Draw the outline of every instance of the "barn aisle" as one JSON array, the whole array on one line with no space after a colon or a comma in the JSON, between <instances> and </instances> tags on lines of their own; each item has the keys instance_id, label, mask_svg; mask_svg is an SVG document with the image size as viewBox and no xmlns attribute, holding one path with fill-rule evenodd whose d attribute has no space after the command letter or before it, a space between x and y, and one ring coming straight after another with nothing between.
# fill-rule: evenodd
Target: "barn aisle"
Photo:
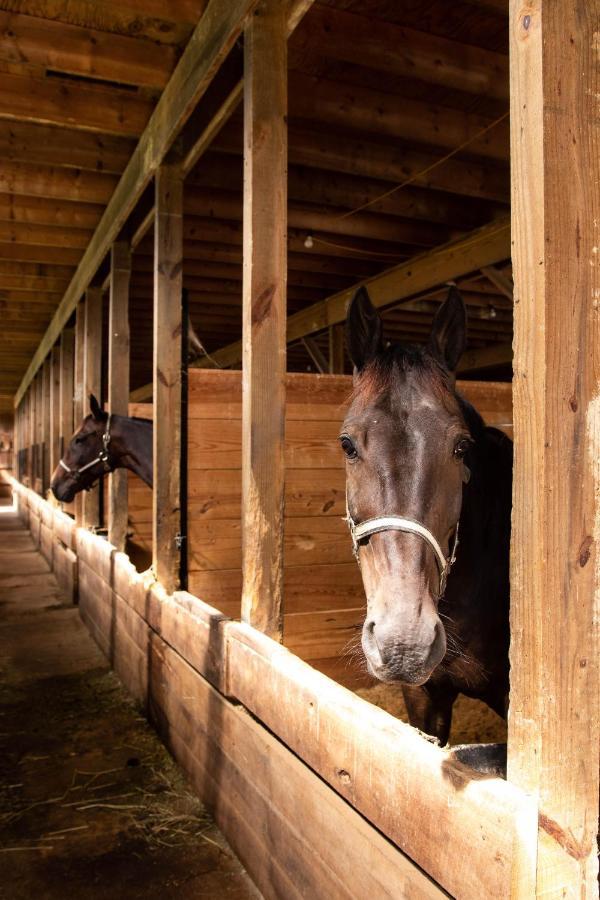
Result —
<instances>
[{"instance_id":1,"label":"barn aisle","mask_svg":"<svg viewBox=\"0 0 600 900\"><path fill-rule=\"evenodd\" d=\"M230 898L236 900L259 896L199 802L188 792L186 783L147 723L137 712L83 626L76 608L66 603L47 564L13 509L0 509L0 899L5 900L63 900L67 896L78 898Z\"/></svg>"}]
</instances>

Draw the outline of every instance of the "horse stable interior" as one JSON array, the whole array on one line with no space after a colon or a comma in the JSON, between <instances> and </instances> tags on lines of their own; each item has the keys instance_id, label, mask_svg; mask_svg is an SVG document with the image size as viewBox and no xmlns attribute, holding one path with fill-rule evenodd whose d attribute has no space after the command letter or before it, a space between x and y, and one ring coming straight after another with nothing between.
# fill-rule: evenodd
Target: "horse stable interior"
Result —
<instances>
[{"instance_id":1,"label":"horse stable interior","mask_svg":"<svg viewBox=\"0 0 600 900\"><path fill-rule=\"evenodd\" d=\"M600 355L599 0L234 0L99 0L0 0L0 428L15 445L5 471L24 522L122 682L140 704L265 897L596 897L600 727ZM346 654L364 617L365 599L346 524L343 458L336 439L353 380L342 329L349 300L364 283L392 341L425 342L449 281L456 283L468 307L468 346L459 366L460 387L487 419L515 439L511 560L511 675L506 778L483 774L367 699L365 674ZM49 492L50 479L75 428L88 412L91 393L112 413L153 418L153 491L119 469L62 510ZM202 346L188 352L190 327Z\"/></svg>"}]
</instances>

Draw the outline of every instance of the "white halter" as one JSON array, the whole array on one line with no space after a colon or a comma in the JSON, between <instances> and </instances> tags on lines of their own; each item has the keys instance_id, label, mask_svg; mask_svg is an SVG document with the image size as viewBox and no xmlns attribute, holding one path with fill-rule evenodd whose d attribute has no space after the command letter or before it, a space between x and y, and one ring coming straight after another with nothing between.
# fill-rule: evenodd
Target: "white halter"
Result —
<instances>
[{"instance_id":1,"label":"white halter","mask_svg":"<svg viewBox=\"0 0 600 900\"><path fill-rule=\"evenodd\" d=\"M434 535L422 524L414 520L396 515L373 517L357 525L351 517L347 503L347 511L346 520L349 526L353 547L354 555L360 567L359 550L359 545L361 541L370 535L390 530L394 530L418 535L427 542L434 552L440 575L438 599L443 596L445 589L448 575L456 559L456 553L459 541L458 537L459 527L457 522L454 536L454 540L450 556L446 557Z\"/></svg>"},{"instance_id":2,"label":"white halter","mask_svg":"<svg viewBox=\"0 0 600 900\"><path fill-rule=\"evenodd\" d=\"M102 463L106 473L113 471L109 461L108 448L111 439L110 430L111 416L109 415L107 420L106 429L102 436L102 443L103 447L96 458L78 469L73 469L66 464L63 459L60 459L59 464L76 482L80 477L82 473L99 463Z\"/></svg>"}]
</instances>

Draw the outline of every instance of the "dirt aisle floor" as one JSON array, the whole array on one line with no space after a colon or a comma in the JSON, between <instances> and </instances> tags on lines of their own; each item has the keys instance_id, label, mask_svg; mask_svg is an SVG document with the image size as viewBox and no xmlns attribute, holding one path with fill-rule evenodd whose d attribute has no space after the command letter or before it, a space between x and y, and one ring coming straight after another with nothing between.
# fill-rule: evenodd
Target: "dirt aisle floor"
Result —
<instances>
[{"instance_id":1,"label":"dirt aisle floor","mask_svg":"<svg viewBox=\"0 0 600 900\"><path fill-rule=\"evenodd\" d=\"M88 900L222 898L241 900L260 897L217 829L154 734L120 686L80 620L77 609L65 603L49 568L14 512L0 508L0 899L5 900Z\"/></svg>"}]
</instances>

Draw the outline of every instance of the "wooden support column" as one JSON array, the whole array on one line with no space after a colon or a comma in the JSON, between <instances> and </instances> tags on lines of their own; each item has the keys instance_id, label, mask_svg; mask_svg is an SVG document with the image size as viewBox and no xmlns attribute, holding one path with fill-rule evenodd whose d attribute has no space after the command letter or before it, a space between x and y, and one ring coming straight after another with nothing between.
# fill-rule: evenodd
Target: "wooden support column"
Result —
<instances>
[{"instance_id":1,"label":"wooden support column","mask_svg":"<svg viewBox=\"0 0 600 900\"><path fill-rule=\"evenodd\" d=\"M600 374L600 128L598 119L600 0L511 0L512 235L515 307L514 416L515 451L511 577L511 692L509 717L508 778L531 795L540 822L535 885L525 885L520 896L589 898L598 896L597 857L600 721Z\"/></svg>"},{"instance_id":2,"label":"wooden support column","mask_svg":"<svg viewBox=\"0 0 600 900\"><path fill-rule=\"evenodd\" d=\"M111 414L128 416L130 372L129 290L131 271L131 253L129 245L125 242L116 242L111 249L111 261L109 295L108 364L108 409ZM119 550L125 549L128 520L128 508L127 469L117 469L108 476L108 539Z\"/></svg>"},{"instance_id":3,"label":"wooden support column","mask_svg":"<svg viewBox=\"0 0 600 900\"><path fill-rule=\"evenodd\" d=\"M41 468L42 494L44 497L49 487L50 475L50 456L51 434L51 411L50 407L51 395L51 379L52 375L51 366L51 358L49 355L44 362L42 370L42 458Z\"/></svg>"},{"instance_id":4,"label":"wooden support column","mask_svg":"<svg viewBox=\"0 0 600 900\"><path fill-rule=\"evenodd\" d=\"M50 480L56 468L61 455L61 448L60 439L61 431L60 408L61 353L59 344L52 349L50 367L51 371L50 378L50 439L49 468Z\"/></svg>"},{"instance_id":5,"label":"wooden support column","mask_svg":"<svg viewBox=\"0 0 600 900\"><path fill-rule=\"evenodd\" d=\"M35 491L41 494L43 493L43 460L44 456L43 437L43 367L41 367L36 377L35 427L36 445L36 466Z\"/></svg>"},{"instance_id":6,"label":"wooden support column","mask_svg":"<svg viewBox=\"0 0 600 900\"><path fill-rule=\"evenodd\" d=\"M342 324L329 326L329 374L344 374L344 328Z\"/></svg>"},{"instance_id":7,"label":"wooden support column","mask_svg":"<svg viewBox=\"0 0 600 900\"><path fill-rule=\"evenodd\" d=\"M85 316L85 300L81 300L77 307L76 314L75 337L74 382L74 400L73 405L74 431L80 427L84 414L84 380ZM78 493L75 498L75 519L78 526L83 524L83 493Z\"/></svg>"},{"instance_id":8,"label":"wooden support column","mask_svg":"<svg viewBox=\"0 0 600 900\"><path fill-rule=\"evenodd\" d=\"M28 485L32 490L34 487L34 449L35 437L33 419L33 408L34 382L31 382L28 388L27 393L26 421L25 425L26 429L26 436L28 453L27 454L27 480Z\"/></svg>"},{"instance_id":9,"label":"wooden support column","mask_svg":"<svg viewBox=\"0 0 600 900\"><path fill-rule=\"evenodd\" d=\"M63 455L65 446L69 441L74 429L74 374L75 334L73 329L65 329L61 335L60 350L60 384L59 417L60 430L59 441L59 456Z\"/></svg>"},{"instance_id":10,"label":"wooden support column","mask_svg":"<svg viewBox=\"0 0 600 900\"><path fill-rule=\"evenodd\" d=\"M156 174L155 193L154 315L153 401L154 405L153 454L153 567L157 579L169 593L174 591L179 585L180 554L178 537L181 532L180 486L181 428L182 296L183 235L183 180L181 170L177 165L162 165Z\"/></svg>"},{"instance_id":11,"label":"wooden support column","mask_svg":"<svg viewBox=\"0 0 600 900\"><path fill-rule=\"evenodd\" d=\"M100 403L102 402L101 389L102 362L102 290L98 287L91 287L86 292L84 336L84 372L83 417L89 412L89 399L91 394L95 395ZM83 496L83 526L90 529L97 528L100 524L100 485L96 484L90 491L86 491Z\"/></svg>"},{"instance_id":12,"label":"wooden support column","mask_svg":"<svg viewBox=\"0 0 600 900\"><path fill-rule=\"evenodd\" d=\"M287 115L287 51L285 5L277 0L265 0L258 7L245 32L244 89L243 337L242 490L242 619L275 639L282 639L284 454L286 347Z\"/></svg>"}]
</instances>

